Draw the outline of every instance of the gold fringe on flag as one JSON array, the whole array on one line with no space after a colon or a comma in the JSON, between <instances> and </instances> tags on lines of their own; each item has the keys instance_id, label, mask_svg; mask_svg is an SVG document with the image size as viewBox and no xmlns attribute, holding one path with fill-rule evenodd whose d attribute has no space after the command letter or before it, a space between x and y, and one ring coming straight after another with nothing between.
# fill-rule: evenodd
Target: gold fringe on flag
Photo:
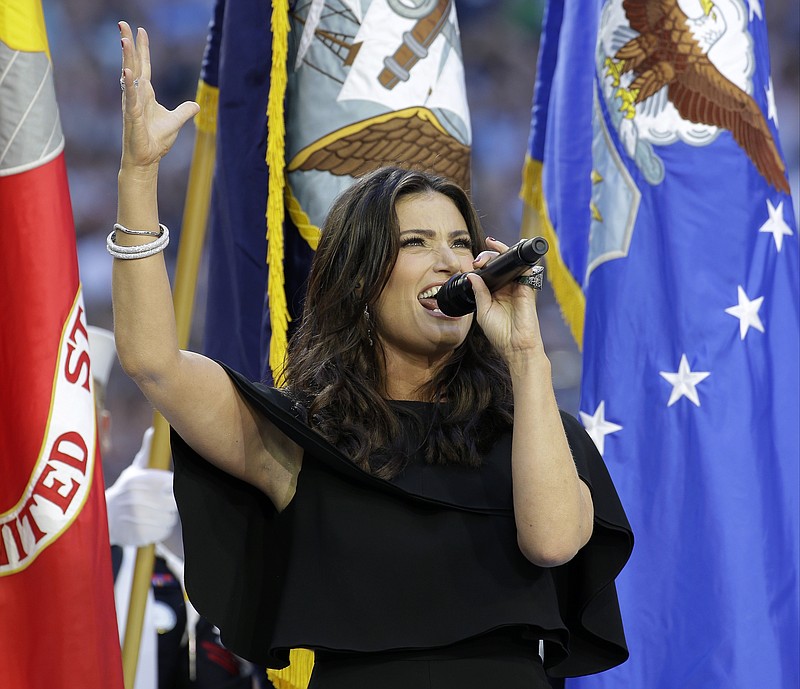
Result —
<instances>
[{"instance_id":1,"label":"gold fringe on flag","mask_svg":"<svg viewBox=\"0 0 800 689\"><path fill-rule=\"evenodd\" d=\"M217 122L219 98L219 89L200 80L198 84L196 95L196 101L200 106L200 112L195 116L194 121L197 131L215 135L217 130Z\"/></svg>"},{"instance_id":2,"label":"gold fringe on flag","mask_svg":"<svg viewBox=\"0 0 800 689\"><path fill-rule=\"evenodd\" d=\"M313 652L306 649L294 649L290 651L290 665L282 670L277 670L267 669L268 678L272 683L276 689L307 689L313 667L314 657Z\"/></svg>"},{"instance_id":3,"label":"gold fringe on flag","mask_svg":"<svg viewBox=\"0 0 800 689\"><path fill-rule=\"evenodd\" d=\"M306 241L312 250L316 251L320 239L321 233L320 229L312 223L310 219L293 193L291 187L287 182L285 195L286 209L292 222L297 229L302 238Z\"/></svg>"},{"instance_id":4,"label":"gold fringe on flag","mask_svg":"<svg viewBox=\"0 0 800 689\"><path fill-rule=\"evenodd\" d=\"M523 172L523 182L519 197L524 201L521 237L527 238L539 235L544 236L550 244L550 249L545 258L548 270L548 278L552 286L563 317L578 347L582 350L585 306L585 297L580 285L576 281L563 260L557 236L550 221L542 186L542 162L526 156Z\"/></svg>"},{"instance_id":5,"label":"gold fringe on flag","mask_svg":"<svg viewBox=\"0 0 800 689\"><path fill-rule=\"evenodd\" d=\"M272 59L270 75L270 87L267 110L268 126L266 162L268 166L267 233L267 262L269 267L268 294L271 328L269 363L275 385L280 386L283 382L290 316L285 292L283 227L285 210L284 204L285 176L285 126L284 103L287 84L287 62L289 25L287 0L273 0L271 21L272 39ZM313 666L313 652L305 649L292 649L290 653L290 665L282 670L268 670L268 677L277 689L306 689L308 684Z\"/></svg>"},{"instance_id":6,"label":"gold fringe on flag","mask_svg":"<svg viewBox=\"0 0 800 689\"><path fill-rule=\"evenodd\" d=\"M289 24L287 0L273 0L272 7L271 27L272 35L272 57L267 111L268 123L266 160L268 166L267 233L267 261L269 272L267 291L271 328L269 363L275 385L280 387L284 379L285 360L288 343L288 325L291 320L285 292L283 222L284 218L285 154L285 126L284 101L287 84L287 61Z\"/></svg>"}]
</instances>

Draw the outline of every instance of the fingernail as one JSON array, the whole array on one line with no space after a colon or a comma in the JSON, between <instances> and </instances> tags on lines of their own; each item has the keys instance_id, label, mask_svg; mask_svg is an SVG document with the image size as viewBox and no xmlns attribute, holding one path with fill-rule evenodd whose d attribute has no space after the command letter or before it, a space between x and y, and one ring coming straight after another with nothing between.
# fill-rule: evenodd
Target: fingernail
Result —
<instances>
[{"instance_id":1,"label":"fingernail","mask_svg":"<svg viewBox=\"0 0 800 689\"><path fill-rule=\"evenodd\" d=\"M496 241L496 239L492 236L487 236L487 240Z\"/></svg>"}]
</instances>

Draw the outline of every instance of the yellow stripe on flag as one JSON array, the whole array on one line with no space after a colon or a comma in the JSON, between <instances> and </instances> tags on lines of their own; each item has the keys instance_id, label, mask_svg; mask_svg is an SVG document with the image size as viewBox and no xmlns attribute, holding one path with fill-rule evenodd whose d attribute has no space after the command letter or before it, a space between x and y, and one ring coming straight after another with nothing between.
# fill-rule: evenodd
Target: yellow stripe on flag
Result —
<instances>
[{"instance_id":1,"label":"yellow stripe on flag","mask_svg":"<svg viewBox=\"0 0 800 689\"><path fill-rule=\"evenodd\" d=\"M0 0L0 40L13 50L28 52L45 52L50 57L43 10L40 2L31 0Z\"/></svg>"},{"instance_id":2,"label":"yellow stripe on flag","mask_svg":"<svg viewBox=\"0 0 800 689\"><path fill-rule=\"evenodd\" d=\"M527 156L523 172L523 184L519 195L524 203L521 235L526 238L541 235L547 239L551 247L545 258L548 271L548 279L552 286L563 317L566 322L579 349L582 349L584 324L585 298L581 286L577 282L562 258L558 238L551 224L542 188L542 163Z\"/></svg>"},{"instance_id":3,"label":"yellow stripe on flag","mask_svg":"<svg viewBox=\"0 0 800 689\"><path fill-rule=\"evenodd\" d=\"M219 89L201 80L199 80L195 100L200 106L200 110L193 120L198 131L215 135L217 130L217 124L219 100Z\"/></svg>"}]
</instances>

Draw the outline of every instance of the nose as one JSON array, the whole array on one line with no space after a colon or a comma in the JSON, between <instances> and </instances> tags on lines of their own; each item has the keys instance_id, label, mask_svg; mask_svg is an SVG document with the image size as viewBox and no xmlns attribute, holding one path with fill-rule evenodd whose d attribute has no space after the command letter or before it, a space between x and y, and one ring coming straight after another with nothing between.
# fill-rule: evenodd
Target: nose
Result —
<instances>
[{"instance_id":1,"label":"nose","mask_svg":"<svg viewBox=\"0 0 800 689\"><path fill-rule=\"evenodd\" d=\"M458 254L454 251L452 247L447 244L442 244L437 251L437 256L435 270L445 273L449 276L462 271L461 264Z\"/></svg>"}]
</instances>

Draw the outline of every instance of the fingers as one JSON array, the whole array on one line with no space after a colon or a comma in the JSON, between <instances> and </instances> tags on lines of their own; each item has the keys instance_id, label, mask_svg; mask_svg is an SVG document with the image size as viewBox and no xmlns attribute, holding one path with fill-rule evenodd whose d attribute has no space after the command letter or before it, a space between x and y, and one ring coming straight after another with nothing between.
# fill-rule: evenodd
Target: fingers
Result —
<instances>
[{"instance_id":1,"label":"fingers","mask_svg":"<svg viewBox=\"0 0 800 689\"><path fill-rule=\"evenodd\" d=\"M489 249L502 253L508 249L508 245L503 242L492 237L486 237L486 244Z\"/></svg>"},{"instance_id":2,"label":"fingers","mask_svg":"<svg viewBox=\"0 0 800 689\"><path fill-rule=\"evenodd\" d=\"M475 269L479 269L483 267L494 258L499 255L506 252L510 247L503 242L492 237L487 237L486 242L488 249L481 252L474 258L473 263ZM532 266L530 270L526 270L523 274L527 276L536 273Z\"/></svg>"},{"instance_id":3,"label":"fingers","mask_svg":"<svg viewBox=\"0 0 800 689\"><path fill-rule=\"evenodd\" d=\"M120 38L122 47L123 57L122 70L129 69L133 75L136 70L136 58L134 41L131 27L125 21L120 21L118 25L120 32Z\"/></svg>"},{"instance_id":4,"label":"fingers","mask_svg":"<svg viewBox=\"0 0 800 689\"><path fill-rule=\"evenodd\" d=\"M129 110L135 104L137 96L136 92L138 83L136 82L137 62L135 49L131 27L126 22L122 21L118 23L122 50L122 70L120 84L122 88L122 97L123 109Z\"/></svg>"},{"instance_id":5,"label":"fingers","mask_svg":"<svg viewBox=\"0 0 800 689\"><path fill-rule=\"evenodd\" d=\"M118 24L123 55L122 73L121 84L124 84L123 93L123 102L135 101L138 94L131 91L138 88L141 82L149 82L151 78L151 69L149 43L149 38L146 31L141 27L137 30L135 39L131 26L126 22L120 20Z\"/></svg>"},{"instance_id":6,"label":"fingers","mask_svg":"<svg viewBox=\"0 0 800 689\"><path fill-rule=\"evenodd\" d=\"M132 30L130 26L126 21L122 20L123 21L118 22L118 27L123 38L132 38Z\"/></svg>"},{"instance_id":7,"label":"fingers","mask_svg":"<svg viewBox=\"0 0 800 689\"><path fill-rule=\"evenodd\" d=\"M473 261L473 265L477 269L481 268L492 259L504 252L508 249L508 245L492 237L487 237L486 240L487 249L478 254Z\"/></svg>"},{"instance_id":8,"label":"fingers","mask_svg":"<svg viewBox=\"0 0 800 689\"><path fill-rule=\"evenodd\" d=\"M137 29L135 38L133 30L127 22L121 20L118 24L123 50L123 68L130 68L135 78L150 79L150 65L149 38L145 29L141 27Z\"/></svg>"},{"instance_id":9,"label":"fingers","mask_svg":"<svg viewBox=\"0 0 800 689\"><path fill-rule=\"evenodd\" d=\"M177 107L174 111L175 115L178 117L181 127L190 119L199 113L200 109L199 104L193 101L186 101Z\"/></svg>"},{"instance_id":10,"label":"fingers","mask_svg":"<svg viewBox=\"0 0 800 689\"><path fill-rule=\"evenodd\" d=\"M149 81L151 80L151 65L150 54L149 37L145 29L140 27L137 34L137 53L140 70L139 78Z\"/></svg>"},{"instance_id":11,"label":"fingers","mask_svg":"<svg viewBox=\"0 0 800 689\"><path fill-rule=\"evenodd\" d=\"M141 446L134 458L131 465L138 468L144 468L148 467L153 435L154 433L154 429L151 425L144 433Z\"/></svg>"},{"instance_id":12,"label":"fingers","mask_svg":"<svg viewBox=\"0 0 800 689\"><path fill-rule=\"evenodd\" d=\"M492 301L492 295L481 277L473 273L467 273L467 277L472 287L475 298L476 308L477 315L481 316L487 312L491 305Z\"/></svg>"},{"instance_id":13,"label":"fingers","mask_svg":"<svg viewBox=\"0 0 800 689\"><path fill-rule=\"evenodd\" d=\"M486 265L489 261L499 255L498 251L485 250L481 252L474 258L473 262L473 266L477 269L481 268Z\"/></svg>"}]
</instances>

